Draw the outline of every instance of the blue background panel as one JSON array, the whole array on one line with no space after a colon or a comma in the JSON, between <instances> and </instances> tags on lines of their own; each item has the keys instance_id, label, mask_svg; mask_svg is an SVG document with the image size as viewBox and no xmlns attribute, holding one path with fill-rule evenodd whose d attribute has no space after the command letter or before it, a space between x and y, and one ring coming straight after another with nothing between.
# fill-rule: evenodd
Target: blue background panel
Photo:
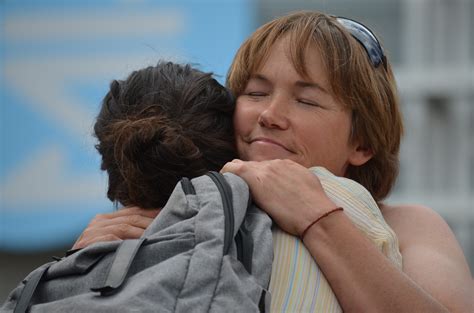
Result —
<instances>
[{"instance_id":1,"label":"blue background panel","mask_svg":"<svg viewBox=\"0 0 474 313\"><path fill-rule=\"evenodd\" d=\"M213 71L220 82L224 82L226 72L237 49L252 30L254 8L250 0L204 1L193 0L169 1L5 1L0 4L1 39L0 46L0 250L16 252L37 251L70 245L95 214L113 210L113 204L106 198L107 176L99 171L100 159L94 148L95 142L91 132L95 117L111 80L125 78L131 71L154 64L161 58L179 62L191 62L204 71Z\"/></svg>"}]
</instances>

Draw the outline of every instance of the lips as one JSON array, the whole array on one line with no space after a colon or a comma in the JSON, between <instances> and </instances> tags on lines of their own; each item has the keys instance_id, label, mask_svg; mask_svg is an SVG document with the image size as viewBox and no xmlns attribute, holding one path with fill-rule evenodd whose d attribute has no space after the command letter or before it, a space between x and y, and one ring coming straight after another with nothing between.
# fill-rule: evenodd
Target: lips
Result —
<instances>
[{"instance_id":1,"label":"lips","mask_svg":"<svg viewBox=\"0 0 474 313\"><path fill-rule=\"evenodd\" d=\"M293 152L289 149L283 144L273 139L268 138L264 137L256 137L258 138L254 138L249 141L250 144L255 143L263 143L276 145L290 152Z\"/></svg>"}]
</instances>

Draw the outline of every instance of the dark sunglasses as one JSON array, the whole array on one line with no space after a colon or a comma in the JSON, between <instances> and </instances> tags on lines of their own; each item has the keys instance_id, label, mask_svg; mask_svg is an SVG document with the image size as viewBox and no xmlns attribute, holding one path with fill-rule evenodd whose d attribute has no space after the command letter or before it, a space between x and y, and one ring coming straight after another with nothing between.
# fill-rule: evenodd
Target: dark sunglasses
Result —
<instances>
[{"instance_id":1,"label":"dark sunglasses","mask_svg":"<svg viewBox=\"0 0 474 313\"><path fill-rule=\"evenodd\" d=\"M387 68L386 57L380 44L376 37L370 29L361 23L354 20L343 17L335 17L338 22L364 47L369 57L372 64L376 69L382 63L386 71Z\"/></svg>"}]
</instances>

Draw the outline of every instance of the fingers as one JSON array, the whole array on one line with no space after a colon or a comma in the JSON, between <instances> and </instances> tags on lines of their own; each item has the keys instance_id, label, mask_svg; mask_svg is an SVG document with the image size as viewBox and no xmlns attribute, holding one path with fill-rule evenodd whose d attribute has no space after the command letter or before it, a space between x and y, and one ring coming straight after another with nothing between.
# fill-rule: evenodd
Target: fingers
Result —
<instances>
[{"instance_id":1,"label":"fingers","mask_svg":"<svg viewBox=\"0 0 474 313\"><path fill-rule=\"evenodd\" d=\"M325 193L318 178L302 165L290 160L280 160L276 159L257 162L250 162L238 160L234 160L228 163L223 167L222 172L230 172L236 174L246 181L252 194L253 199L258 206L272 217L273 220L284 230L291 234L299 234L302 230L307 225L307 221L311 221L322 212L335 206Z\"/></svg>"},{"instance_id":2,"label":"fingers","mask_svg":"<svg viewBox=\"0 0 474 313\"><path fill-rule=\"evenodd\" d=\"M110 213L96 215L83 232L74 245L73 249L83 248L93 243L104 241L108 241L130 239L135 239L141 237L144 231L158 214L160 210L146 210L136 207L129 207Z\"/></svg>"},{"instance_id":3,"label":"fingers","mask_svg":"<svg viewBox=\"0 0 474 313\"><path fill-rule=\"evenodd\" d=\"M103 242L120 240L120 238L119 238L114 235L108 234L110 235L105 235L96 237L89 240L88 241L80 239L73 245L72 250L85 248L86 247L94 243L99 242Z\"/></svg>"},{"instance_id":4,"label":"fingers","mask_svg":"<svg viewBox=\"0 0 474 313\"><path fill-rule=\"evenodd\" d=\"M105 241L111 241L129 239L135 239L140 238L143 234L145 228L136 227L128 224L112 224L112 225L94 228L87 228L83 233L83 234L74 245L73 248L74 249L84 248L93 243Z\"/></svg>"},{"instance_id":5,"label":"fingers","mask_svg":"<svg viewBox=\"0 0 474 313\"><path fill-rule=\"evenodd\" d=\"M90 223L86 229L85 232L89 230L102 228L113 225L128 225L144 229L148 227L149 225L158 214L160 210L146 210L136 207L129 207L111 213L101 214L96 215ZM127 239L126 237L121 239Z\"/></svg>"},{"instance_id":6,"label":"fingers","mask_svg":"<svg viewBox=\"0 0 474 313\"><path fill-rule=\"evenodd\" d=\"M156 217L160 211L159 209L152 210L148 210L142 209L138 207L127 207L111 213L100 214L96 215L95 220L104 219L111 219L122 216L139 215L146 217L152 218L152 219Z\"/></svg>"},{"instance_id":7,"label":"fingers","mask_svg":"<svg viewBox=\"0 0 474 313\"><path fill-rule=\"evenodd\" d=\"M119 225L128 225L140 228L145 229L150 225L153 220L153 218L136 214L132 215L123 216L115 217L108 217L110 218L97 217L89 224L88 228L94 228L92 229L100 228L104 228L108 226Z\"/></svg>"},{"instance_id":8,"label":"fingers","mask_svg":"<svg viewBox=\"0 0 474 313\"><path fill-rule=\"evenodd\" d=\"M227 162L224 166L220 171L220 173L230 172L231 173L237 174L244 164L250 162L245 162L239 159L235 159L230 162Z\"/></svg>"}]
</instances>

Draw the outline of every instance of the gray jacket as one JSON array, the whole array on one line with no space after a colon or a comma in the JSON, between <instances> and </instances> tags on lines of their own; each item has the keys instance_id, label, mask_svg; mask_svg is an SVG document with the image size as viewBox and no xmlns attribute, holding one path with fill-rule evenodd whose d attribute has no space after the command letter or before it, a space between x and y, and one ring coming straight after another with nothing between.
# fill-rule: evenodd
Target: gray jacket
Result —
<instances>
[{"instance_id":1,"label":"gray jacket","mask_svg":"<svg viewBox=\"0 0 474 313\"><path fill-rule=\"evenodd\" d=\"M232 174L221 174L213 172L192 180L184 179L177 185L168 202L140 239L95 244L58 261L47 264L35 270L11 293L0 312L19 312L26 311L35 312L200 312L265 312L269 310L270 298L267 289L269 284L273 254L270 218L251 203L247 186L242 179Z\"/></svg>"}]
</instances>

